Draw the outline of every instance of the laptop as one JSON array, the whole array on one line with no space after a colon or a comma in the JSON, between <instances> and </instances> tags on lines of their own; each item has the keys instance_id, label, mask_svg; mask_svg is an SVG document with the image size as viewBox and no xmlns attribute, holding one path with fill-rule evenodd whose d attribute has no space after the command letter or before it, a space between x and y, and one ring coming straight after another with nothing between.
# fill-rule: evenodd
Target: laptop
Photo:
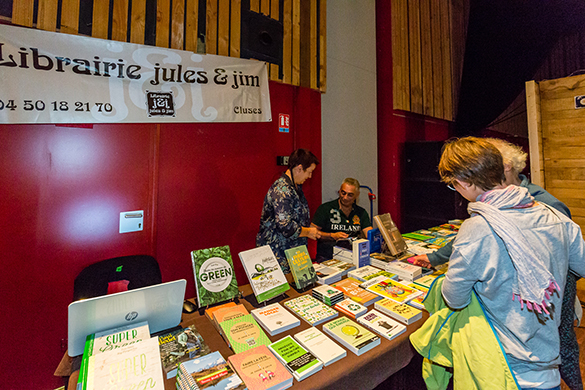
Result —
<instances>
[{"instance_id":1,"label":"laptop","mask_svg":"<svg viewBox=\"0 0 585 390\"><path fill-rule=\"evenodd\" d=\"M175 327L180 324L186 285L186 279L178 280L126 291L73 302L68 306L68 353L71 357L83 354L87 336L94 333L147 320L151 334L167 329Z\"/></svg>"}]
</instances>

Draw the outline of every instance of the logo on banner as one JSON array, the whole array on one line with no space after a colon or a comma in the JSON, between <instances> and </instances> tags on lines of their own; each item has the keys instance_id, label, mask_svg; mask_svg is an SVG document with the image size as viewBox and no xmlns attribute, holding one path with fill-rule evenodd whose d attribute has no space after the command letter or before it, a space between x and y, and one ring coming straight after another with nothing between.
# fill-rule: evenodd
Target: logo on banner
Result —
<instances>
[{"instance_id":1,"label":"logo on banner","mask_svg":"<svg viewBox=\"0 0 585 390\"><path fill-rule=\"evenodd\" d=\"M575 109L585 108L585 96L575 96Z\"/></svg>"},{"instance_id":2,"label":"logo on banner","mask_svg":"<svg viewBox=\"0 0 585 390\"><path fill-rule=\"evenodd\" d=\"M175 116L174 101L172 92L154 91L146 91L147 103L147 111L149 117L158 116Z\"/></svg>"},{"instance_id":3,"label":"logo on banner","mask_svg":"<svg viewBox=\"0 0 585 390\"><path fill-rule=\"evenodd\" d=\"M290 120L290 119L288 114L279 114L279 132L289 133L287 132L289 132Z\"/></svg>"}]
</instances>

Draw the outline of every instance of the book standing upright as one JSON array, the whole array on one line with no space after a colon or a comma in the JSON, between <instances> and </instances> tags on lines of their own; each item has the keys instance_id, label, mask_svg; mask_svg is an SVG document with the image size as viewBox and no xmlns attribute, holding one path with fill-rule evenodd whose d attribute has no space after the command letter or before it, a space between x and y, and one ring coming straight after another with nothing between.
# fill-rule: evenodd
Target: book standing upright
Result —
<instances>
[{"instance_id":1,"label":"book standing upright","mask_svg":"<svg viewBox=\"0 0 585 390\"><path fill-rule=\"evenodd\" d=\"M235 274L229 246L217 247L192 251L191 253L197 296L198 305L200 308L222 302L227 301L236 297L238 293L238 286Z\"/></svg>"},{"instance_id":2,"label":"book standing upright","mask_svg":"<svg viewBox=\"0 0 585 390\"><path fill-rule=\"evenodd\" d=\"M269 245L259 247L244 251L239 253L240 260L246 273L258 303L263 302L282 294L291 288L273 252Z\"/></svg>"}]
</instances>

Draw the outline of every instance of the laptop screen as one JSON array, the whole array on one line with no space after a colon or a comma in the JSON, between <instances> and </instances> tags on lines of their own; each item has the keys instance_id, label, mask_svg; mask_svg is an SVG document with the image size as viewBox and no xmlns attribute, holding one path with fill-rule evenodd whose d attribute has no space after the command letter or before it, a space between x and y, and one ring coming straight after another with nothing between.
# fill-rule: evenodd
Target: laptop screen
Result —
<instances>
[{"instance_id":1,"label":"laptop screen","mask_svg":"<svg viewBox=\"0 0 585 390\"><path fill-rule=\"evenodd\" d=\"M177 326L180 322L186 286L186 279L178 280L126 291L73 302L68 306L68 356L75 356L83 354L86 339L88 335L113 328L144 321L148 322L150 332L153 333Z\"/></svg>"}]
</instances>

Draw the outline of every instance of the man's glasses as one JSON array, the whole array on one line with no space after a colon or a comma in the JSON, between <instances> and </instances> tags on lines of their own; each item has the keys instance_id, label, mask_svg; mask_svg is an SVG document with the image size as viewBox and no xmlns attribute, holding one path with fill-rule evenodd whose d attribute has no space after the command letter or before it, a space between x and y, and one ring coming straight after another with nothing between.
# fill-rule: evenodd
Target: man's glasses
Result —
<instances>
[{"instance_id":1,"label":"man's glasses","mask_svg":"<svg viewBox=\"0 0 585 390\"><path fill-rule=\"evenodd\" d=\"M450 184L447 185L447 186L450 190L454 191L458 191Z\"/></svg>"}]
</instances>

